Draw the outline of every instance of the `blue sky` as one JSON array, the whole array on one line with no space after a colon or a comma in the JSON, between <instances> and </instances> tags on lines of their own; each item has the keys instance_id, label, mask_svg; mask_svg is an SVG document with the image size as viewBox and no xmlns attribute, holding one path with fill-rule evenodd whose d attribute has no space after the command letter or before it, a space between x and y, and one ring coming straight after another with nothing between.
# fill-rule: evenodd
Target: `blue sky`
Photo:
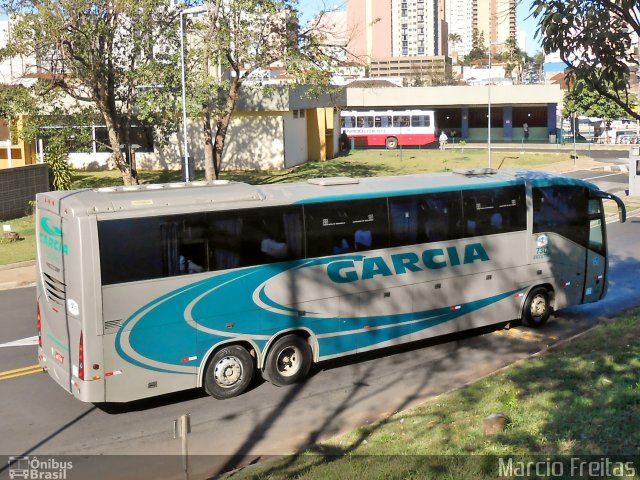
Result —
<instances>
[{"instance_id":1,"label":"blue sky","mask_svg":"<svg viewBox=\"0 0 640 480\"><path fill-rule=\"evenodd\" d=\"M530 56L541 50L539 42L533 38L536 28L536 21L529 17L529 9L531 4L531 0L517 0L517 7L516 16L519 29L527 33L527 50ZM336 7L343 8L346 4L345 0L299 0L299 10L301 14L303 24L310 19L321 10L328 10Z\"/></svg>"}]
</instances>

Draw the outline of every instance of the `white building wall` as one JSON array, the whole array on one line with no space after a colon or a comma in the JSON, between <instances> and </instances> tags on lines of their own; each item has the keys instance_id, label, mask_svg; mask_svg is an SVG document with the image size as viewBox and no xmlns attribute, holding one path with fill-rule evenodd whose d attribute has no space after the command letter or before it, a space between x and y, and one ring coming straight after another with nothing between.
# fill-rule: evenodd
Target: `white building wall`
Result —
<instances>
[{"instance_id":1,"label":"white building wall","mask_svg":"<svg viewBox=\"0 0 640 480\"><path fill-rule=\"evenodd\" d=\"M283 118L281 114L256 116L233 116L227 135L227 139L223 155L223 162L222 169L237 169L241 170L260 169L280 169L284 167L285 163Z\"/></svg>"},{"instance_id":2,"label":"white building wall","mask_svg":"<svg viewBox=\"0 0 640 480\"><path fill-rule=\"evenodd\" d=\"M289 168L306 162L308 158L308 144L306 118L294 118L293 112L286 112L283 117L284 125L285 155L285 162L284 167Z\"/></svg>"}]
</instances>

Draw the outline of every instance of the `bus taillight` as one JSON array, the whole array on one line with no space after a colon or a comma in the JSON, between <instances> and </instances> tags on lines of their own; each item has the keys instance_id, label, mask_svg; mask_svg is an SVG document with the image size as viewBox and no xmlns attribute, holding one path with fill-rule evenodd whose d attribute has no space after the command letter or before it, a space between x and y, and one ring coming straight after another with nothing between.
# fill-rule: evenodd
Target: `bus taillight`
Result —
<instances>
[{"instance_id":1,"label":"bus taillight","mask_svg":"<svg viewBox=\"0 0 640 480\"><path fill-rule=\"evenodd\" d=\"M39 347L42 347L41 320L41 315L40 308L38 300L36 303L37 309L37 327L38 337Z\"/></svg>"},{"instance_id":2,"label":"bus taillight","mask_svg":"<svg viewBox=\"0 0 640 480\"><path fill-rule=\"evenodd\" d=\"M84 368L84 354L83 335L82 330L80 334L79 347L79 367L78 376L80 380L84 380L85 375Z\"/></svg>"}]
</instances>

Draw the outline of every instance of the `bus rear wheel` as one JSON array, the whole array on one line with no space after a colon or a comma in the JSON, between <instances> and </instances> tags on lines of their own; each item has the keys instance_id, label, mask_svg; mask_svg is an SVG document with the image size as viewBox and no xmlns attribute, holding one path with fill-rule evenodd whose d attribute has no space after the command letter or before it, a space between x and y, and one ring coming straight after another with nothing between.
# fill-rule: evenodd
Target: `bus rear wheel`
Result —
<instances>
[{"instance_id":1,"label":"bus rear wheel","mask_svg":"<svg viewBox=\"0 0 640 480\"><path fill-rule=\"evenodd\" d=\"M307 341L298 335L286 335L276 341L270 349L266 358L264 371L266 379L276 386L283 386L295 383L303 379L309 371L312 361L312 353L311 348Z\"/></svg>"},{"instance_id":2,"label":"bus rear wheel","mask_svg":"<svg viewBox=\"0 0 640 480\"><path fill-rule=\"evenodd\" d=\"M535 287L529 294L525 302L523 310L522 319L527 326L535 328L539 327L545 324L549 317L551 312L550 297L549 293L545 287Z\"/></svg>"},{"instance_id":3,"label":"bus rear wheel","mask_svg":"<svg viewBox=\"0 0 640 480\"><path fill-rule=\"evenodd\" d=\"M232 345L223 348L214 354L207 366L205 371L204 388L208 394L217 399L226 399L239 395L245 391L249 385L253 377L254 369L254 362L249 352L243 347L239 345Z\"/></svg>"},{"instance_id":4,"label":"bus rear wheel","mask_svg":"<svg viewBox=\"0 0 640 480\"><path fill-rule=\"evenodd\" d=\"M386 149L393 150L397 149L398 145L398 141L397 138L393 137L388 137L385 143Z\"/></svg>"}]
</instances>

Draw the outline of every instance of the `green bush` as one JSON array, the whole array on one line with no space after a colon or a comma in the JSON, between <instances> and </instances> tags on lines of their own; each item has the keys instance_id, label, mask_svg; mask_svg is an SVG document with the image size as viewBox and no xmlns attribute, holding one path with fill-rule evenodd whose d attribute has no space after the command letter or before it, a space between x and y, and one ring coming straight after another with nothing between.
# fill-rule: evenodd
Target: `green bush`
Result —
<instances>
[{"instance_id":1,"label":"green bush","mask_svg":"<svg viewBox=\"0 0 640 480\"><path fill-rule=\"evenodd\" d=\"M54 137L47 146L44 157L45 161L49 167L51 183L55 190L68 190L71 186L71 167L68 162L68 152L64 140L59 138Z\"/></svg>"}]
</instances>

